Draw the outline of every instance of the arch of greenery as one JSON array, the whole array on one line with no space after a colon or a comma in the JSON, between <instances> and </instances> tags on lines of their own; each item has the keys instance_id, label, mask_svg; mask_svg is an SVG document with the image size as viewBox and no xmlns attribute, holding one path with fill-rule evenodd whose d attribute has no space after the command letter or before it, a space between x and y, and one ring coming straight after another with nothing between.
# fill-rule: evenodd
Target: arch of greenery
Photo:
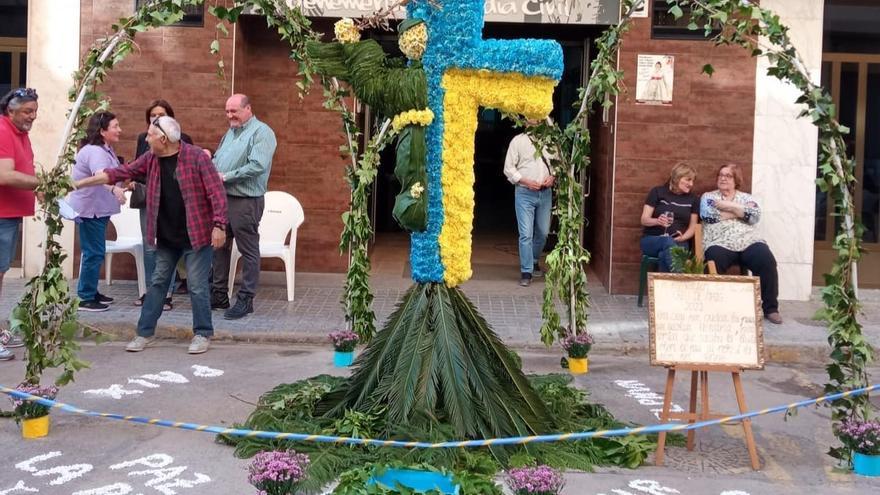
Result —
<instances>
[{"instance_id":1,"label":"arch of greenery","mask_svg":"<svg viewBox=\"0 0 880 495\"><path fill-rule=\"evenodd\" d=\"M833 244L838 253L821 295L826 307L818 316L828 324L830 354L828 391L866 386L873 350L861 334L855 270L862 251L860 242L862 229L855 217L853 202L854 160L847 156L843 138L849 131L837 122L834 105L826 90L815 84L777 15L745 0L670 0L670 12L678 18L688 6L691 12L691 29L704 31L717 44L736 44L770 61L769 74L795 86L801 93L802 116L809 119L819 128L819 187L834 199L835 215L844 219ZM79 329L74 301L60 266L66 255L56 238L63 226L56 201L70 191L69 170L87 119L94 113L110 106L98 88L113 68L134 50L136 34L180 21L184 7L201 4L203 0L158 0L145 4L135 14L112 25L110 35L97 41L84 57L69 94L73 104L55 166L41 172L38 191L46 195L40 212L47 226L45 268L29 282L23 298L13 312L12 326L24 332L28 358L26 381L38 383L45 368L64 368L57 382L65 385L87 364L78 358L75 337ZM623 74L616 67L616 51L630 23L629 11L644 0L623 0L625 15L596 41L598 54L591 67L590 83L580 91L578 116L565 129L544 124L534 134L543 144L556 150L559 158L552 163L557 173L559 241L548 259L548 281L544 296L542 339L548 346L567 332L586 332L588 300L584 268L590 257L578 241L583 222L579 173L589 165L590 137L584 122L591 108L612 105L612 97L619 93ZM320 79L326 108L339 112L348 143L344 151L350 161L345 174L352 190L351 208L343 217L344 226L340 249L352 252L343 299L347 319L365 343L375 334L367 248L372 231L367 210L368 196L377 171L378 153L390 140L393 133L385 122L361 152L358 145L361 135L352 112L344 105L348 92L332 80ZM302 12L279 0L234 0L231 7L216 6L208 10L218 19L218 37L209 48L214 53L219 51L219 36L227 34L227 23L234 23L247 8L262 12L270 28L291 45L290 58L297 63L300 79L296 84L302 92L310 91L316 77L304 48L306 41L319 39ZM842 399L832 404L834 420L871 417L872 411L867 396ZM384 24L388 11L363 21L367 27ZM556 298L568 309L564 318L556 312ZM849 452L835 448L833 454L847 460ZM712 66L706 65L703 71L711 76Z\"/></svg>"}]
</instances>

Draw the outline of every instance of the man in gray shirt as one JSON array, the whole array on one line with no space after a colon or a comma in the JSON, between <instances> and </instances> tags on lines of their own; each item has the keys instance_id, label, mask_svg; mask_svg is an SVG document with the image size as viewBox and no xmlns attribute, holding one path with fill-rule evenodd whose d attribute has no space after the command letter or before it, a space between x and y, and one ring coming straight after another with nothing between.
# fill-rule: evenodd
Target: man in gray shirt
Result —
<instances>
[{"instance_id":1,"label":"man in gray shirt","mask_svg":"<svg viewBox=\"0 0 880 495\"><path fill-rule=\"evenodd\" d=\"M227 241L225 247L215 251L213 265L213 282L211 303L212 309L226 309L224 319L239 319L253 312L253 300L255 296L260 273L259 226L264 207L264 198L277 141L273 130L254 116L248 97L242 94L234 94L228 99L225 106L226 115L230 128L222 139L213 159L227 192L228 210ZM235 303L231 308L228 296L230 260L233 238L242 256L242 283L237 294Z\"/></svg>"}]
</instances>

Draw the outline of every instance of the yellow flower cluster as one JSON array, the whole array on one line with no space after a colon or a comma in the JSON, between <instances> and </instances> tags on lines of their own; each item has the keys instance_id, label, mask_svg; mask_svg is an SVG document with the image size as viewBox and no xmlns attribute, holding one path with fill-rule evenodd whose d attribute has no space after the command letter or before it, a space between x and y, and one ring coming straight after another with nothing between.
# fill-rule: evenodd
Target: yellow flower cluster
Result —
<instances>
[{"instance_id":1,"label":"yellow flower cluster","mask_svg":"<svg viewBox=\"0 0 880 495\"><path fill-rule=\"evenodd\" d=\"M420 198L425 189L424 188L421 184L420 182L416 182L411 186L410 190L410 194L412 198L416 199Z\"/></svg>"},{"instance_id":2,"label":"yellow flower cluster","mask_svg":"<svg viewBox=\"0 0 880 495\"><path fill-rule=\"evenodd\" d=\"M400 35L398 44L403 54L408 58L412 60L420 60L425 50L428 36L427 25L423 22L406 30Z\"/></svg>"},{"instance_id":3,"label":"yellow flower cluster","mask_svg":"<svg viewBox=\"0 0 880 495\"><path fill-rule=\"evenodd\" d=\"M421 110L408 110L400 113L395 116L392 121L392 126L395 132L398 132L408 125L412 124L422 126L430 125L433 120L434 116L433 112L428 108Z\"/></svg>"},{"instance_id":4,"label":"yellow flower cluster","mask_svg":"<svg viewBox=\"0 0 880 495\"><path fill-rule=\"evenodd\" d=\"M334 30L335 38L341 43L355 43L361 40L361 34L357 26L356 26L351 18L342 18L334 24Z\"/></svg>"},{"instance_id":5,"label":"yellow flower cluster","mask_svg":"<svg viewBox=\"0 0 880 495\"><path fill-rule=\"evenodd\" d=\"M450 69L444 74L441 85L445 89L444 104L444 126L441 180L443 193L444 221L439 239L441 257L445 270L445 283L451 287L456 286L470 278L472 273L470 263L472 242L471 235L473 220L474 197L473 186L475 180L473 167L474 143L477 126L477 115L480 107L494 108L536 119L545 118L553 108L552 96L556 81L542 77L528 77L518 73L497 73L484 70Z\"/></svg>"}]
</instances>

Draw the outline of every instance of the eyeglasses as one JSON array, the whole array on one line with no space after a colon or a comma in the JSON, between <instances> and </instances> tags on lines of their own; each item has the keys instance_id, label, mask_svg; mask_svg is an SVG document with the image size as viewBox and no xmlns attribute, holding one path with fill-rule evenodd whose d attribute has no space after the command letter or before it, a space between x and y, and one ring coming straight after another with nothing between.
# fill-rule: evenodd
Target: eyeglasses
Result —
<instances>
[{"instance_id":1,"label":"eyeglasses","mask_svg":"<svg viewBox=\"0 0 880 495\"><path fill-rule=\"evenodd\" d=\"M38 96L36 90L32 88L19 88L12 93L12 98L31 98L35 100L39 97Z\"/></svg>"},{"instance_id":2,"label":"eyeglasses","mask_svg":"<svg viewBox=\"0 0 880 495\"><path fill-rule=\"evenodd\" d=\"M720 173L719 175L718 173L718 178L731 179L735 178L733 174L725 173Z\"/></svg>"},{"instance_id":3,"label":"eyeglasses","mask_svg":"<svg viewBox=\"0 0 880 495\"><path fill-rule=\"evenodd\" d=\"M162 134L166 136L166 139L168 136L164 129L160 126L159 121L160 117L156 117L158 118L154 119L151 125L155 126Z\"/></svg>"}]
</instances>

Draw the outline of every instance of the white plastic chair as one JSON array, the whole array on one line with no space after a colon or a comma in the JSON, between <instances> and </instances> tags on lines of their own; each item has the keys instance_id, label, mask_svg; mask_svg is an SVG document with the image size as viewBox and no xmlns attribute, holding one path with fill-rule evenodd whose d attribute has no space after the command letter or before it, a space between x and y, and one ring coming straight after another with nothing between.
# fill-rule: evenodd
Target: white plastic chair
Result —
<instances>
[{"instance_id":1,"label":"white plastic chair","mask_svg":"<svg viewBox=\"0 0 880 495\"><path fill-rule=\"evenodd\" d=\"M259 227L260 241L259 245L261 258L280 258L284 262L286 277L287 301L293 301L295 289L295 266L297 231L304 220L304 213L301 205L295 197L285 192L279 191L266 192L264 210ZM241 254L234 240L230 262L228 297L232 298L236 270ZM290 234L290 244L285 244L288 234Z\"/></svg>"},{"instance_id":2,"label":"white plastic chair","mask_svg":"<svg viewBox=\"0 0 880 495\"><path fill-rule=\"evenodd\" d=\"M112 285L112 259L114 253L129 253L135 258L139 296L143 296L146 292L146 286L144 262L144 248L140 225L140 213L138 209L133 209L128 206L130 198L130 192L126 192L126 203L121 206L121 212L109 218L114 227L117 235L116 241L106 241L105 272L105 278L108 285Z\"/></svg>"}]
</instances>

